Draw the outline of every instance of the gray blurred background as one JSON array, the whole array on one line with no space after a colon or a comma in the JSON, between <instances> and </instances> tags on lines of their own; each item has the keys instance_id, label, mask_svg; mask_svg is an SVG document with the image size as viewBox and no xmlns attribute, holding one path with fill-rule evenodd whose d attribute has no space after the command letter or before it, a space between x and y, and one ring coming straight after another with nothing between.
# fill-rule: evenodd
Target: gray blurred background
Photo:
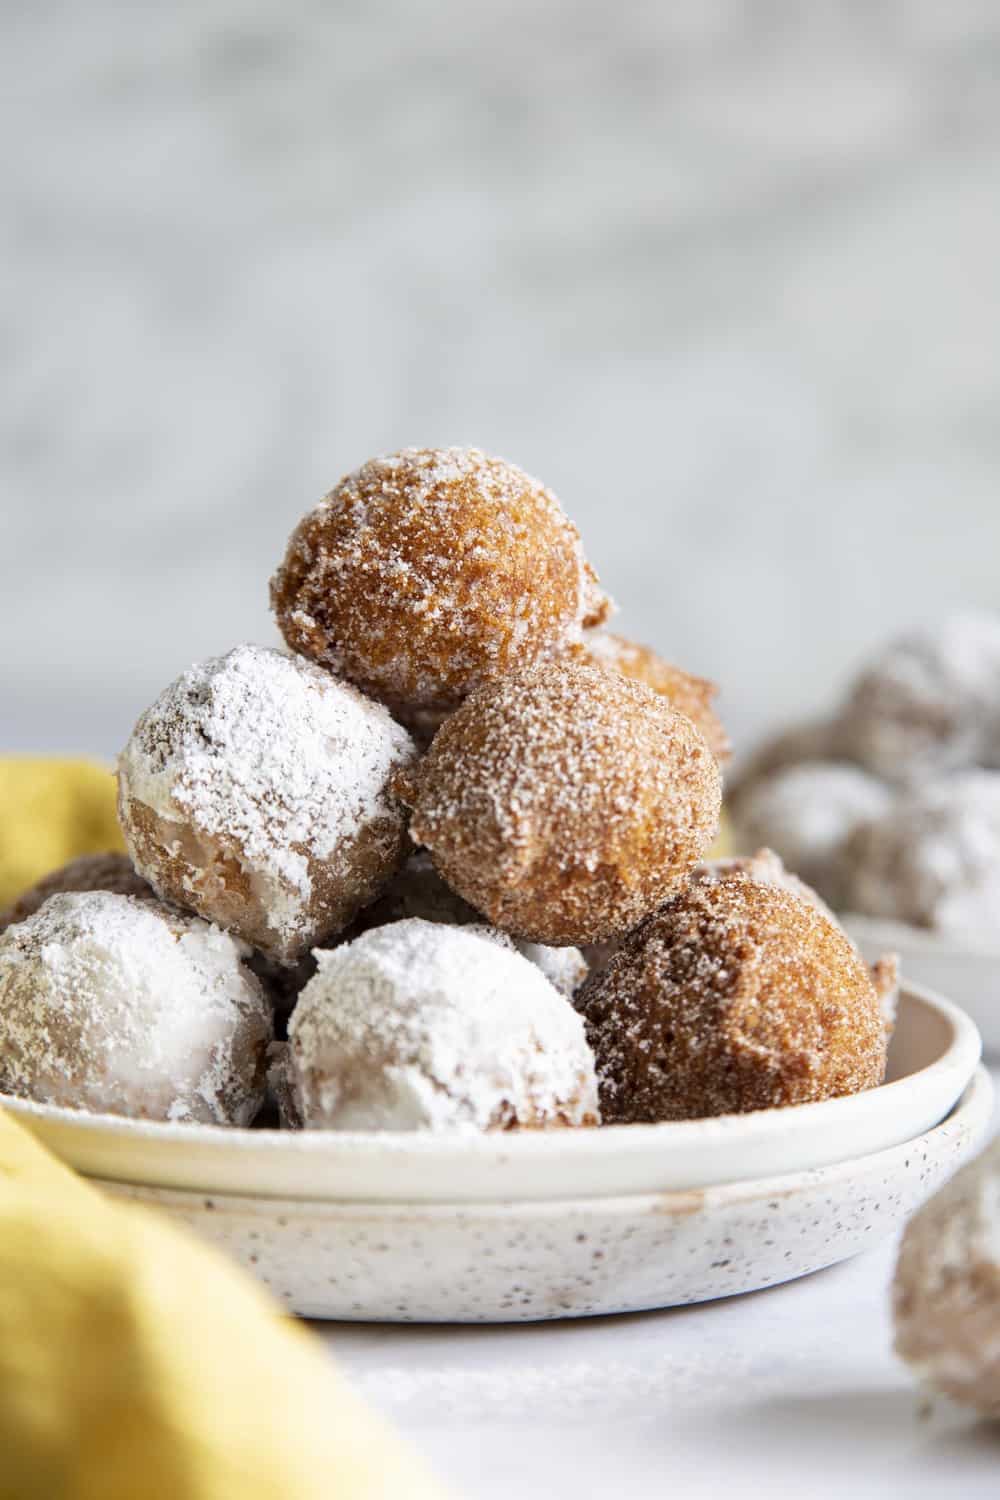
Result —
<instances>
[{"instance_id":1,"label":"gray blurred background","mask_svg":"<svg viewBox=\"0 0 1000 1500\"><path fill-rule=\"evenodd\" d=\"M199 0L165 7L5 1L1 80L3 180L0 606L5 644L0 669L0 746L114 752L140 709L186 662L244 639L271 640L265 583L295 519L344 472L375 452L410 444L472 443L513 459L551 484L582 528L591 558L622 605L621 628L723 684L723 712L744 748L771 723L826 703L864 650L888 632L961 603L1000 605L1000 87L1000 8L984 2L583 4L580 0L368 4Z\"/></svg>"}]
</instances>

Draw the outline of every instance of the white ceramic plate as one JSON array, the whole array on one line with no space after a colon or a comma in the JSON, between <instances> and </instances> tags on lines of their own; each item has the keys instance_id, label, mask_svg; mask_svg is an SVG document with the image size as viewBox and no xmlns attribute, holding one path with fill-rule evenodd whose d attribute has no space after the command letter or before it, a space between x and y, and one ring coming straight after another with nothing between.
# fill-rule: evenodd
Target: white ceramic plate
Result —
<instances>
[{"instance_id":1,"label":"white ceramic plate","mask_svg":"<svg viewBox=\"0 0 1000 1500\"><path fill-rule=\"evenodd\" d=\"M764 1288L820 1269L870 1246L895 1229L972 1154L989 1129L993 1087L981 1067L947 1120L907 1143L830 1167L697 1191L504 1203L341 1203L199 1194L105 1183L113 1194L156 1206L216 1244L262 1278L289 1307L305 1316L346 1320L509 1322L633 1311L691 1303Z\"/></svg>"},{"instance_id":2,"label":"white ceramic plate","mask_svg":"<svg viewBox=\"0 0 1000 1500\"><path fill-rule=\"evenodd\" d=\"M946 994L965 1010L976 1024L981 1034L985 1052L1000 1056L1000 941L994 946L945 936L904 924L847 913L841 920L868 961L873 961L882 953L893 951L899 954L904 979Z\"/></svg>"},{"instance_id":3,"label":"white ceramic plate","mask_svg":"<svg viewBox=\"0 0 1000 1500\"><path fill-rule=\"evenodd\" d=\"M0 1104L22 1119L55 1154L86 1175L104 1180L201 1193L346 1203L464 1203L566 1199L684 1191L816 1168L891 1148L928 1130L948 1113L968 1083L979 1059L980 1041L975 1027L959 1009L937 996L908 987L901 996L886 1085L858 1095L783 1109L685 1122L485 1135L394 1133L285 1132L174 1125L87 1114L0 1096Z\"/></svg>"}]
</instances>

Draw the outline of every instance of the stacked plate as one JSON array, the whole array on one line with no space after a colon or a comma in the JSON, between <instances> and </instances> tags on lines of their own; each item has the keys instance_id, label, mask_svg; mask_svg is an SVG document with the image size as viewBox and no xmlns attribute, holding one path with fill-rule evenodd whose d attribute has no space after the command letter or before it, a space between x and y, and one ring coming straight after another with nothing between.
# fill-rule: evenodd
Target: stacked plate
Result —
<instances>
[{"instance_id":1,"label":"stacked plate","mask_svg":"<svg viewBox=\"0 0 1000 1500\"><path fill-rule=\"evenodd\" d=\"M901 923L847 913L841 920L868 960L873 961L881 954L891 950L900 956L902 973L921 985L948 995L965 1010L979 1028L986 1054L1000 1058L1000 940L992 946L981 939L960 939Z\"/></svg>"},{"instance_id":2,"label":"stacked plate","mask_svg":"<svg viewBox=\"0 0 1000 1500\"><path fill-rule=\"evenodd\" d=\"M865 1094L781 1110L687 1122L470 1137L227 1130L132 1121L0 1099L60 1157L116 1195L158 1206L222 1247L262 1278L293 1310L310 1317L363 1320L513 1321L618 1312L695 1302L773 1285L844 1259L892 1230L971 1155L989 1127L993 1097L975 1026L958 1008L926 991L908 988L902 993L887 1083Z\"/></svg>"}]
</instances>

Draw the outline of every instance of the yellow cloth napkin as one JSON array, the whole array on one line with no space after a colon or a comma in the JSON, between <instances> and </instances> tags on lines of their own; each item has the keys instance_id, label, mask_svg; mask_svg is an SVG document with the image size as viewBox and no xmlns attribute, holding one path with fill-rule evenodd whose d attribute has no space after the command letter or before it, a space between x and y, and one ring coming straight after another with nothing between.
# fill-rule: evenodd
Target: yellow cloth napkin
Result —
<instances>
[{"instance_id":1,"label":"yellow cloth napkin","mask_svg":"<svg viewBox=\"0 0 1000 1500\"><path fill-rule=\"evenodd\" d=\"M11 1118L0 1111L0 1500L377 1500L443 1500L423 1466L351 1392L313 1336L287 1319L244 1273L151 1211L106 1199L60 1164Z\"/></svg>"},{"instance_id":2,"label":"yellow cloth napkin","mask_svg":"<svg viewBox=\"0 0 1000 1500\"><path fill-rule=\"evenodd\" d=\"M108 768L86 759L27 756L1 756L0 761L0 910L7 906L45 874L82 854L124 849L116 815L116 792L114 775Z\"/></svg>"}]
</instances>

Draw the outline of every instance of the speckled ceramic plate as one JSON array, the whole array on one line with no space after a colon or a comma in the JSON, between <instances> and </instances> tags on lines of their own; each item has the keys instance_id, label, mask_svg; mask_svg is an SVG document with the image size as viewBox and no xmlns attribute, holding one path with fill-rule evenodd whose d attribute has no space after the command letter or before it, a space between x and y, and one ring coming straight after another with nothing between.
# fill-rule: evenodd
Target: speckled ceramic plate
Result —
<instances>
[{"instance_id":1,"label":"speckled ceramic plate","mask_svg":"<svg viewBox=\"0 0 1000 1500\"><path fill-rule=\"evenodd\" d=\"M990 1056L1000 1056L1000 939L992 946L983 941L961 940L899 923L850 914L843 917L844 924L870 962L886 951L898 952L907 979L947 995L963 1008L976 1024L981 1034L984 1049Z\"/></svg>"},{"instance_id":2,"label":"speckled ceramic plate","mask_svg":"<svg viewBox=\"0 0 1000 1500\"><path fill-rule=\"evenodd\" d=\"M341 1320L507 1322L592 1315L680 1305L761 1289L820 1269L871 1246L894 1229L971 1155L989 1128L992 1105L990 1076L980 1067L947 1120L905 1144L824 1168L700 1190L498 1203L343 1203L200 1194L116 1183L103 1184L112 1194L156 1206L228 1252L263 1279L290 1308L306 1316Z\"/></svg>"},{"instance_id":3,"label":"speckled ceramic plate","mask_svg":"<svg viewBox=\"0 0 1000 1500\"><path fill-rule=\"evenodd\" d=\"M482 1135L395 1133L285 1132L160 1124L84 1113L0 1097L59 1157L88 1176L162 1189L332 1203L466 1203L557 1200L683 1191L818 1168L891 1148L924 1132L945 1117L969 1081L980 1055L977 1029L959 1009L931 993L904 989L890 1055L889 1081L880 1088L853 1096L780 1110L664 1124Z\"/></svg>"},{"instance_id":4,"label":"speckled ceramic plate","mask_svg":"<svg viewBox=\"0 0 1000 1500\"><path fill-rule=\"evenodd\" d=\"M959 1009L929 993L908 988L902 993L886 1085L861 1095L808 1106L703 1121L478 1137L242 1131L136 1122L1 1099L58 1154L114 1194L159 1206L254 1269L295 1310L309 1316L346 1319L502 1321L591 1314L688 1303L771 1285L845 1258L890 1230L969 1155L987 1128L991 1107L990 1078L976 1067L980 1043L975 1027Z\"/></svg>"}]
</instances>

